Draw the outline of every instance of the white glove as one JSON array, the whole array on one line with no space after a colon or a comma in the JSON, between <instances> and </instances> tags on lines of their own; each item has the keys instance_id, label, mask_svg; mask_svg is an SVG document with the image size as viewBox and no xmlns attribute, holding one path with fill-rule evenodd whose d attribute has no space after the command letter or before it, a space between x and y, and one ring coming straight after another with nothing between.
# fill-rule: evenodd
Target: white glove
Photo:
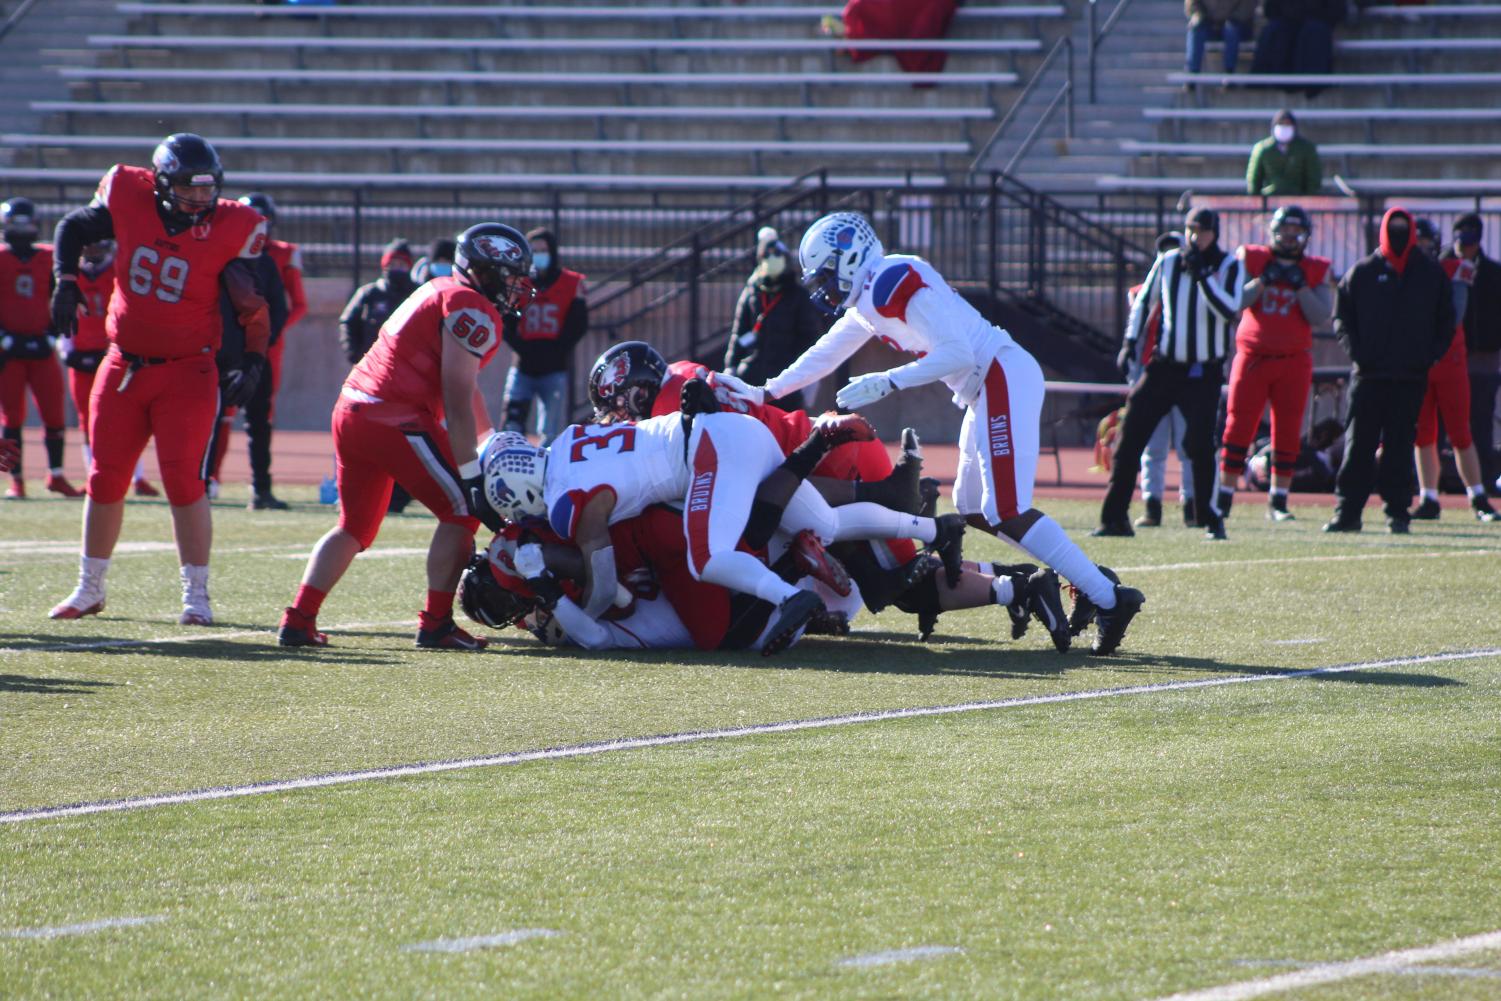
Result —
<instances>
[{"instance_id":1,"label":"white glove","mask_svg":"<svg viewBox=\"0 0 1501 1001\"><path fill-rule=\"evenodd\" d=\"M73 352L74 344L74 338L70 336L60 336L57 340L56 349L58 356L63 359Z\"/></svg>"},{"instance_id":2,"label":"white glove","mask_svg":"<svg viewBox=\"0 0 1501 1001\"><path fill-rule=\"evenodd\" d=\"M542 576L546 569L542 548L539 544L533 543L518 547L514 559L514 564L517 571L524 579L532 579Z\"/></svg>"},{"instance_id":3,"label":"white glove","mask_svg":"<svg viewBox=\"0 0 1501 1001\"><path fill-rule=\"evenodd\" d=\"M726 389L732 398L741 400L756 406L762 406L765 401L765 387L752 386L735 376L722 372L714 373L714 383L716 387Z\"/></svg>"},{"instance_id":4,"label":"white glove","mask_svg":"<svg viewBox=\"0 0 1501 1001\"><path fill-rule=\"evenodd\" d=\"M896 389L888 373L880 372L858 376L854 378L836 394L836 402L841 409L855 411L881 400Z\"/></svg>"}]
</instances>

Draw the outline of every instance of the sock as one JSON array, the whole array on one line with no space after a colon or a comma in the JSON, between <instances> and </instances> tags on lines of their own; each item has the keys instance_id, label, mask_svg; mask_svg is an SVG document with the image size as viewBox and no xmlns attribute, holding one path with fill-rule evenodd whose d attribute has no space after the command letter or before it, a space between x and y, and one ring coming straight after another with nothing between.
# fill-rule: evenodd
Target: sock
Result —
<instances>
[{"instance_id":1,"label":"sock","mask_svg":"<svg viewBox=\"0 0 1501 1001\"><path fill-rule=\"evenodd\" d=\"M293 606L298 612L311 619L315 619L321 609L322 604L327 596L327 592L307 584L301 584L296 593Z\"/></svg>"},{"instance_id":2,"label":"sock","mask_svg":"<svg viewBox=\"0 0 1501 1001\"><path fill-rule=\"evenodd\" d=\"M80 557L80 581L90 580L101 585L109 567L110 558L95 558L84 555Z\"/></svg>"},{"instance_id":3,"label":"sock","mask_svg":"<svg viewBox=\"0 0 1501 1001\"><path fill-rule=\"evenodd\" d=\"M91 467L92 461L92 449L86 440L81 446L84 463L84 467L87 475L87 470Z\"/></svg>"},{"instance_id":4,"label":"sock","mask_svg":"<svg viewBox=\"0 0 1501 1001\"><path fill-rule=\"evenodd\" d=\"M1426 488L1421 491L1423 501L1430 500L1437 502L1438 500L1438 490L1435 488Z\"/></svg>"},{"instance_id":5,"label":"sock","mask_svg":"<svg viewBox=\"0 0 1501 1001\"><path fill-rule=\"evenodd\" d=\"M932 542L936 537L936 527L933 519L904 514L869 502L860 502L831 509L836 519L835 541L906 538L916 539L923 542Z\"/></svg>"},{"instance_id":6,"label":"sock","mask_svg":"<svg viewBox=\"0 0 1501 1001\"><path fill-rule=\"evenodd\" d=\"M134 477L136 481L144 480L146 476L144 464L143 460L138 460L135 470ZM87 446L85 446L86 450L87 453Z\"/></svg>"},{"instance_id":7,"label":"sock","mask_svg":"<svg viewBox=\"0 0 1501 1001\"><path fill-rule=\"evenodd\" d=\"M1485 487L1481 484L1478 484L1467 487L1467 493L1470 498L1482 498L1486 495Z\"/></svg>"},{"instance_id":8,"label":"sock","mask_svg":"<svg viewBox=\"0 0 1501 1001\"><path fill-rule=\"evenodd\" d=\"M1012 579L1005 574L994 578L991 583L992 600L997 604L1004 606L1010 605L1015 599L1015 589Z\"/></svg>"},{"instance_id":9,"label":"sock","mask_svg":"<svg viewBox=\"0 0 1501 1001\"><path fill-rule=\"evenodd\" d=\"M1286 488L1278 487L1271 488L1271 494L1273 497L1286 498L1288 495L1288 491Z\"/></svg>"},{"instance_id":10,"label":"sock","mask_svg":"<svg viewBox=\"0 0 1501 1001\"><path fill-rule=\"evenodd\" d=\"M180 575L184 583L196 586L207 587L209 569L208 565L199 565L183 564L180 568Z\"/></svg>"},{"instance_id":11,"label":"sock","mask_svg":"<svg viewBox=\"0 0 1501 1001\"><path fill-rule=\"evenodd\" d=\"M1109 609L1115 607L1115 587L1051 517L1043 515L1027 532L1020 541L1021 547L1040 561L1052 567L1086 594L1098 608Z\"/></svg>"},{"instance_id":12,"label":"sock","mask_svg":"<svg viewBox=\"0 0 1501 1001\"><path fill-rule=\"evenodd\" d=\"M427 593L426 603L422 613L424 618L439 622L452 618L455 592L429 589Z\"/></svg>"},{"instance_id":13,"label":"sock","mask_svg":"<svg viewBox=\"0 0 1501 1001\"><path fill-rule=\"evenodd\" d=\"M753 594L757 597L777 605L797 592L797 588L781 580L756 558L747 553L736 551L716 553L706 562L700 575L701 580L740 592Z\"/></svg>"},{"instance_id":14,"label":"sock","mask_svg":"<svg viewBox=\"0 0 1501 1001\"><path fill-rule=\"evenodd\" d=\"M64 430L60 428L47 428L44 432L44 445L47 456L50 475L59 476L63 474L63 458L65 443Z\"/></svg>"}]
</instances>

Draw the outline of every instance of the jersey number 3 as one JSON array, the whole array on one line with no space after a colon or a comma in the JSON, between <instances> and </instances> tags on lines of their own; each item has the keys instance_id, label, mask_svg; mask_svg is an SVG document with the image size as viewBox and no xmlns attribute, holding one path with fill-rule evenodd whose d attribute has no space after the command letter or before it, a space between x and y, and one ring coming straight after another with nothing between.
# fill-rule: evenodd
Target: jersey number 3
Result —
<instances>
[{"instance_id":1,"label":"jersey number 3","mask_svg":"<svg viewBox=\"0 0 1501 1001\"><path fill-rule=\"evenodd\" d=\"M132 255L128 274L130 290L137 295L145 296L154 293L159 300L168 303L175 303L181 300L188 276L189 263L181 258L169 256L164 259L152 248L139 245Z\"/></svg>"},{"instance_id":2,"label":"jersey number 3","mask_svg":"<svg viewBox=\"0 0 1501 1001\"><path fill-rule=\"evenodd\" d=\"M612 428L595 436L581 436L573 441L570 452L570 462L588 461L584 453L587 448L604 449L611 441L619 441L617 453L633 452L636 430L632 427L623 426Z\"/></svg>"}]
</instances>

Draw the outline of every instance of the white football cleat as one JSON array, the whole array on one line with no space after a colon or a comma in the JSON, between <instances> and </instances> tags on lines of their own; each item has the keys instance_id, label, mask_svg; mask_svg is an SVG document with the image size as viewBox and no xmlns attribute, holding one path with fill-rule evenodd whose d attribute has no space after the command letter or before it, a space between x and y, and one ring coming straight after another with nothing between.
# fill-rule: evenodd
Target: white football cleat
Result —
<instances>
[{"instance_id":1,"label":"white football cleat","mask_svg":"<svg viewBox=\"0 0 1501 1001\"><path fill-rule=\"evenodd\" d=\"M179 624L205 626L213 624L213 617L208 590L208 566L183 566L179 569L182 583L183 611L179 619Z\"/></svg>"}]
</instances>

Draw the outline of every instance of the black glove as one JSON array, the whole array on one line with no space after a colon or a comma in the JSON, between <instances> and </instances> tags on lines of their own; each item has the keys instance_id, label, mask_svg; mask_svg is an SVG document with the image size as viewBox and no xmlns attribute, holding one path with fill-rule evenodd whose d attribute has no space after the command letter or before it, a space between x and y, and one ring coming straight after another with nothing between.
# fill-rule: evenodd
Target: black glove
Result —
<instances>
[{"instance_id":1,"label":"black glove","mask_svg":"<svg viewBox=\"0 0 1501 1001\"><path fill-rule=\"evenodd\" d=\"M229 407L242 407L247 405L254 397L262 376L265 362L264 357L256 353L245 353L238 366L222 373L220 380L220 391L223 404Z\"/></svg>"},{"instance_id":2,"label":"black glove","mask_svg":"<svg viewBox=\"0 0 1501 1001\"><path fill-rule=\"evenodd\" d=\"M560 583L550 570L539 576L526 579L526 583L536 596L540 607L550 611L554 609L565 593Z\"/></svg>"},{"instance_id":3,"label":"black glove","mask_svg":"<svg viewBox=\"0 0 1501 1001\"><path fill-rule=\"evenodd\" d=\"M1288 285L1295 291L1306 286L1306 276L1301 266L1296 262L1287 262L1282 265L1282 282Z\"/></svg>"},{"instance_id":4,"label":"black glove","mask_svg":"<svg viewBox=\"0 0 1501 1001\"><path fill-rule=\"evenodd\" d=\"M52 327L62 336L72 336L76 331L78 309L84 305L85 300L76 280L59 280L53 292L50 303Z\"/></svg>"},{"instance_id":5,"label":"black glove","mask_svg":"<svg viewBox=\"0 0 1501 1001\"><path fill-rule=\"evenodd\" d=\"M485 490L484 476L482 472L474 476L463 480L461 484L470 515L478 519L492 532L499 532L504 524L504 519L491 505Z\"/></svg>"}]
</instances>

